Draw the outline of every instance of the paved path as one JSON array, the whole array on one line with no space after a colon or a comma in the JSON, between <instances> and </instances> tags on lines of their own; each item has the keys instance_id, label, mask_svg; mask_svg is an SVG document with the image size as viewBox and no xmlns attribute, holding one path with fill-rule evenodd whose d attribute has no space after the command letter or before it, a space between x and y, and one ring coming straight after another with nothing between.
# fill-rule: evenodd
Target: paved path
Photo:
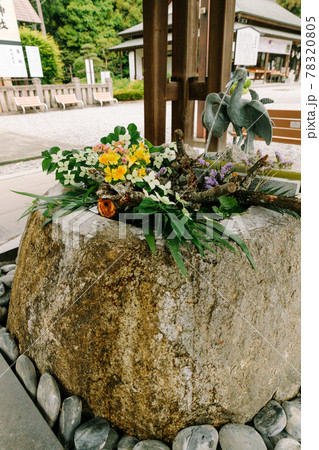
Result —
<instances>
[{"instance_id":1,"label":"paved path","mask_svg":"<svg viewBox=\"0 0 319 450\"><path fill-rule=\"evenodd\" d=\"M0 353L0 446L1 450L63 450L62 446L43 417L30 398L12 371L8 369L8 365Z\"/></svg>"},{"instance_id":2,"label":"paved path","mask_svg":"<svg viewBox=\"0 0 319 450\"><path fill-rule=\"evenodd\" d=\"M15 236L16 236L23 232L27 219L25 218L18 222L19 218L22 214L32 202L32 198L16 194L10 191L14 190L22 192L29 192L37 194L44 194L55 182L55 178L53 174L49 175L49 176L42 172L38 172L20 176L0 179L0 244Z\"/></svg>"}]
</instances>

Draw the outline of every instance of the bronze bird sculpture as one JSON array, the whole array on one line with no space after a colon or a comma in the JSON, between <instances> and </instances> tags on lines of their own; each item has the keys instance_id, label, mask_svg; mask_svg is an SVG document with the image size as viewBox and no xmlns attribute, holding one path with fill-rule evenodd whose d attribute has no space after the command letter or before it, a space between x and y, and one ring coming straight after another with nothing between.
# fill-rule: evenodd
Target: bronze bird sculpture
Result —
<instances>
[{"instance_id":1,"label":"bronze bird sculpture","mask_svg":"<svg viewBox=\"0 0 319 450\"><path fill-rule=\"evenodd\" d=\"M258 93L250 89L251 100L241 98L242 92L248 73L246 69L240 68L235 71L233 77L226 86L228 92L233 85L238 82L231 96L222 93L216 94L209 94L206 99L205 109L202 116L202 122L205 128L217 137L221 137L227 129L230 122L233 124L236 134L239 138L238 146L244 140L243 129L246 128L247 136L241 148L247 153L254 154L254 140L255 136L262 138L269 145L272 139L272 122L264 105L266 103L272 103L271 99L259 99Z\"/></svg>"}]
</instances>

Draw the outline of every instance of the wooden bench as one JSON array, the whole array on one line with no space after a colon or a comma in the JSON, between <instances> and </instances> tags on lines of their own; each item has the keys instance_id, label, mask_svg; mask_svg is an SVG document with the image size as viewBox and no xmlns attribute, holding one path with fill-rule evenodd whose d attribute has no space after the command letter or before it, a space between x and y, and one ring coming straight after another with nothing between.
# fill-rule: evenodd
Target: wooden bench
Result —
<instances>
[{"instance_id":1,"label":"wooden bench","mask_svg":"<svg viewBox=\"0 0 319 450\"><path fill-rule=\"evenodd\" d=\"M281 143L290 144L301 145L301 110L284 110L268 109L269 116L274 123L273 128L273 133L272 142L277 142ZM263 140L256 136L254 140ZM231 133L234 137L236 134L234 130ZM246 137L246 132L243 132L244 136Z\"/></svg>"},{"instance_id":2,"label":"wooden bench","mask_svg":"<svg viewBox=\"0 0 319 450\"><path fill-rule=\"evenodd\" d=\"M58 104L62 104L64 111L67 104L82 104L82 107L84 107L84 104L82 100L78 100L75 95L74 93L72 94L57 94L55 95L55 99Z\"/></svg>"},{"instance_id":3,"label":"wooden bench","mask_svg":"<svg viewBox=\"0 0 319 450\"><path fill-rule=\"evenodd\" d=\"M99 102L100 102L101 106L103 106L103 102L113 102L116 104L118 104L118 100L114 98L112 98L109 92L94 92L93 95L95 100Z\"/></svg>"},{"instance_id":4,"label":"wooden bench","mask_svg":"<svg viewBox=\"0 0 319 450\"><path fill-rule=\"evenodd\" d=\"M44 106L46 109L46 111L48 111L48 107L46 103L41 102L39 97L37 96L30 96L26 97L14 97L15 102L17 106L17 107L21 107L23 111L23 114L25 114L25 108L32 108Z\"/></svg>"}]
</instances>

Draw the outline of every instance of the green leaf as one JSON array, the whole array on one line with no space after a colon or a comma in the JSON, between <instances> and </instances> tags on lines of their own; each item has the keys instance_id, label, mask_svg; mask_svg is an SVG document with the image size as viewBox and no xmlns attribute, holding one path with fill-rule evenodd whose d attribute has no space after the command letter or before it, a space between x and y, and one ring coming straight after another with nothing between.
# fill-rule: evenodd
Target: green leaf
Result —
<instances>
[{"instance_id":1,"label":"green leaf","mask_svg":"<svg viewBox=\"0 0 319 450\"><path fill-rule=\"evenodd\" d=\"M43 159L42 164L42 169L43 171L47 171L50 165L52 160L51 157L46 157L48 158Z\"/></svg>"},{"instance_id":2,"label":"green leaf","mask_svg":"<svg viewBox=\"0 0 319 450\"><path fill-rule=\"evenodd\" d=\"M155 238L153 229L151 229L150 228L149 233L144 232L144 235L149 247L153 254L156 254L156 249Z\"/></svg>"},{"instance_id":3,"label":"green leaf","mask_svg":"<svg viewBox=\"0 0 319 450\"><path fill-rule=\"evenodd\" d=\"M59 151L60 151L60 148L56 146L52 147L49 151L49 153L50 155L55 154Z\"/></svg>"},{"instance_id":4,"label":"green leaf","mask_svg":"<svg viewBox=\"0 0 319 450\"><path fill-rule=\"evenodd\" d=\"M182 273L186 280L187 280L187 274L185 266L180 251L180 244L178 238L173 238L175 239L167 239L167 241L168 247L174 259Z\"/></svg>"},{"instance_id":5,"label":"green leaf","mask_svg":"<svg viewBox=\"0 0 319 450\"><path fill-rule=\"evenodd\" d=\"M238 206L238 203L236 199L232 197L222 196L218 197L221 207L225 210L232 210L233 208Z\"/></svg>"},{"instance_id":6,"label":"green leaf","mask_svg":"<svg viewBox=\"0 0 319 450\"><path fill-rule=\"evenodd\" d=\"M137 127L134 123L130 123L127 127L127 129L129 133L131 136L137 131Z\"/></svg>"},{"instance_id":7,"label":"green leaf","mask_svg":"<svg viewBox=\"0 0 319 450\"><path fill-rule=\"evenodd\" d=\"M47 174L49 174L55 171L57 167L57 163L51 163L47 170Z\"/></svg>"}]
</instances>

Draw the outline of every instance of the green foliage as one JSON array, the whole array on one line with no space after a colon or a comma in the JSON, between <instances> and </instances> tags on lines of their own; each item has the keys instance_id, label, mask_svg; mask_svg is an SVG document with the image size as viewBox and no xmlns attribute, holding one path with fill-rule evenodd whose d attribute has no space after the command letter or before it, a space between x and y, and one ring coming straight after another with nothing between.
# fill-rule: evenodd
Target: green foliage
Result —
<instances>
[{"instance_id":1,"label":"green foliage","mask_svg":"<svg viewBox=\"0 0 319 450\"><path fill-rule=\"evenodd\" d=\"M301 0L277 0L277 3L281 6L288 10L294 14L299 17L301 17Z\"/></svg>"},{"instance_id":2,"label":"green foliage","mask_svg":"<svg viewBox=\"0 0 319 450\"><path fill-rule=\"evenodd\" d=\"M247 93L252 82L250 78L247 78L245 83L243 87L242 94L243 95ZM237 84L237 82L235 82L233 86L232 86L230 90L230 93L231 95L234 90Z\"/></svg>"},{"instance_id":3,"label":"green foliage","mask_svg":"<svg viewBox=\"0 0 319 450\"><path fill-rule=\"evenodd\" d=\"M105 144L109 143L110 144L114 141L119 141L120 137L126 134L126 128L122 126L116 126L114 129L113 133L109 133L106 137L101 138L101 144ZM130 144L133 145L138 145L138 143L142 140L139 132L136 125L132 123L130 123L127 127L127 131L130 136Z\"/></svg>"},{"instance_id":4,"label":"green foliage","mask_svg":"<svg viewBox=\"0 0 319 450\"><path fill-rule=\"evenodd\" d=\"M152 253L156 254L156 237L165 237L168 248L172 256L186 280L187 278L187 273L181 251L183 245L190 252L190 244L194 245L203 259L206 259L206 249L216 254L216 249L210 245L212 244L223 248L227 248L236 253L236 249L228 242L227 238L237 244L245 254L255 270L255 265L251 255L244 241L238 236L231 233L221 224L213 220L209 221L199 220L187 215L175 205L166 205L155 201L148 197L141 202L138 206L134 208L135 221L148 218L148 226L143 225L143 229L144 235ZM158 220L160 214L161 219L160 223L157 222L158 229L154 229L155 219L155 213Z\"/></svg>"},{"instance_id":5,"label":"green foliage","mask_svg":"<svg viewBox=\"0 0 319 450\"><path fill-rule=\"evenodd\" d=\"M55 196L44 196L22 192L12 191L12 192L34 198L35 199L30 206L19 219L19 220L28 215L36 211L43 211L43 216L45 220L42 223L40 228L43 228L47 223L76 211L96 205L98 198L93 190L96 186L93 186L89 189L73 186L69 191Z\"/></svg>"},{"instance_id":6,"label":"green foliage","mask_svg":"<svg viewBox=\"0 0 319 450\"><path fill-rule=\"evenodd\" d=\"M19 29L20 34L20 38L23 46L38 46L40 53L43 71L42 84L52 84L61 82L63 74L63 65L59 48L57 44L51 36L44 37L42 33L38 31L32 30L26 27L23 27Z\"/></svg>"},{"instance_id":7,"label":"green foliage","mask_svg":"<svg viewBox=\"0 0 319 450\"><path fill-rule=\"evenodd\" d=\"M86 73L85 64L85 59L92 59L94 67L94 73L98 75L100 71L106 70L106 65L97 55L95 46L92 44L84 44L80 50L81 55L75 60L73 65L74 73L77 77L81 77Z\"/></svg>"},{"instance_id":8,"label":"green foliage","mask_svg":"<svg viewBox=\"0 0 319 450\"><path fill-rule=\"evenodd\" d=\"M231 215L243 213L245 210L244 208L240 206L235 198L231 197L223 196L221 196L217 198L220 204L220 207L214 206L213 205L213 209L216 214L220 214L222 218L226 218L231 216Z\"/></svg>"},{"instance_id":9,"label":"green foliage","mask_svg":"<svg viewBox=\"0 0 319 450\"><path fill-rule=\"evenodd\" d=\"M62 57L66 67L65 77L65 81L69 80L74 61L80 56L80 50L83 45L88 44L93 44L97 57L107 64L107 70L110 70L115 76L119 76L119 56L116 52L110 53L107 48L120 44L121 40L117 35L117 33L142 21L142 0L56 0L44 2L42 6L45 24L48 32L54 35L62 51ZM127 56L122 55L123 67L123 71L124 75L128 73L128 61Z\"/></svg>"},{"instance_id":10,"label":"green foliage","mask_svg":"<svg viewBox=\"0 0 319 450\"><path fill-rule=\"evenodd\" d=\"M144 98L144 84L143 80L137 80L131 81L128 79L124 79L120 80L115 80L113 90L113 96L120 101L139 100Z\"/></svg>"}]
</instances>

